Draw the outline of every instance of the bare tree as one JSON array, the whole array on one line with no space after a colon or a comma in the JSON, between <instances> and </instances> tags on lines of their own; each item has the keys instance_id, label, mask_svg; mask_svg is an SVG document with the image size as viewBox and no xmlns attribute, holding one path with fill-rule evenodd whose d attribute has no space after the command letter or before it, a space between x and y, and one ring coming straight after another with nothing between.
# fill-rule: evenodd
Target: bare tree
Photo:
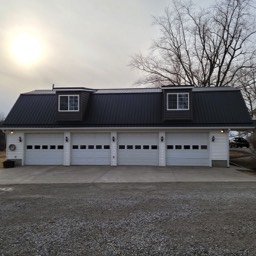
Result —
<instances>
[{"instance_id":1,"label":"bare tree","mask_svg":"<svg viewBox=\"0 0 256 256\"><path fill-rule=\"evenodd\" d=\"M240 70L237 74L237 78L235 82L237 88L238 86L239 90L240 88L247 106L249 111L251 114L252 116L256 103L256 68L254 65L252 68L248 69Z\"/></svg>"},{"instance_id":2,"label":"bare tree","mask_svg":"<svg viewBox=\"0 0 256 256\"><path fill-rule=\"evenodd\" d=\"M252 0L223 0L218 2L213 6L207 9L196 11L191 4L186 4L173 0L172 8L167 8L163 16L154 18L155 24L159 27L161 34L160 38L154 42L149 55L145 56L138 54L133 57L130 63L131 66L144 72L145 76L137 82L138 84L169 85L175 85L188 84L201 87L215 86L217 87L231 85L237 78L239 72L253 67L256 55L256 47L254 41L256 32L255 23L255 18L251 9Z\"/></svg>"}]
</instances>

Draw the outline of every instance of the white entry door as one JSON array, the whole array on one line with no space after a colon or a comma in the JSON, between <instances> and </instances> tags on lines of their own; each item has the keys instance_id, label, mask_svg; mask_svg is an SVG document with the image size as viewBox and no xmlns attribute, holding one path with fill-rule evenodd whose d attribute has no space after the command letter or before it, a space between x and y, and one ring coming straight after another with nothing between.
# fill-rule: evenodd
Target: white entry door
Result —
<instances>
[{"instance_id":1,"label":"white entry door","mask_svg":"<svg viewBox=\"0 0 256 256\"><path fill-rule=\"evenodd\" d=\"M167 133L166 140L166 161L167 165L180 166L209 166L209 133L205 132L195 133L194 132L188 133L180 133L174 132L176 133Z\"/></svg>"},{"instance_id":2,"label":"white entry door","mask_svg":"<svg viewBox=\"0 0 256 256\"><path fill-rule=\"evenodd\" d=\"M25 165L63 165L64 154L63 149L63 144L64 138L63 140L64 135L62 134L26 134L25 139L26 139L25 144Z\"/></svg>"},{"instance_id":3,"label":"white entry door","mask_svg":"<svg viewBox=\"0 0 256 256\"><path fill-rule=\"evenodd\" d=\"M71 164L74 165L110 165L111 163L110 137L110 133L82 133L78 134L72 134L71 151Z\"/></svg>"},{"instance_id":4,"label":"white entry door","mask_svg":"<svg viewBox=\"0 0 256 256\"><path fill-rule=\"evenodd\" d=\"M152 165L157 166L159 163L159 154L158 137L158 133L119 133L118 136L118 165Z\"/></svg>"}]
</instances>

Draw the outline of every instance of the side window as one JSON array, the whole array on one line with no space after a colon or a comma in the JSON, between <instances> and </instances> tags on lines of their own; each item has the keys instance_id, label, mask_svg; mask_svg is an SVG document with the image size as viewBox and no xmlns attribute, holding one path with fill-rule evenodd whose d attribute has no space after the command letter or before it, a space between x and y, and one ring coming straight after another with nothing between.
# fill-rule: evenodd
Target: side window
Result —
<instances>
[{"instance_id":1,"label":"side window","mask_svg":"<svg viewBox=\"0 0 256 256\"><path fill-rule=\"evenodd\" d=\"M189 110L189 93L167 93L167 110Z\"/></svg>"},{"instance_id":2,"label":"side window","mask_svg":"<svg viewBox=\"0 0 256 256\"><path fill-rule=\"evenodd\" d=\"M79 111L79 95L59 95L59 101L58 105L59 111Z\"/></svg>"}]
</instances>

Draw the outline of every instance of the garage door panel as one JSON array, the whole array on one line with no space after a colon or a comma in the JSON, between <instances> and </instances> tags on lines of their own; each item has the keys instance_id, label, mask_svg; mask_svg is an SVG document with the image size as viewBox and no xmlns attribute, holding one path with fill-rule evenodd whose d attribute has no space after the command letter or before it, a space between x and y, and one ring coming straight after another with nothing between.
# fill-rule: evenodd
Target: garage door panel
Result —
<instances>
[{"instance_id":1,"label":"garage door panel","mask_svg":"<svg viewBox=\"0 0 256 256\"><path fill-rule=\"evenodd\" d=\"M119 133L118 136L118 165L158 165L159 160L158 135L157 133Z\"/></svg>"},{"instance_id":2,"label":"garage door panel","mask_svg":"<svg viewBox=\"0 0 256 256\"><path fill-rule=\"evenodd\" d=\"M90 133L88 134L72 134L71 159L71 163L74 165L110 165L111 161L110 138L110 133L100 133L98 134Z\"/></svg>"},{"instance_id":3,"label":"garage door panel","mask_svg":"<svg viewBox=\"0 0 256 256\"><path fill-rule=\"evenodd\" d=\"M28 165L62 165L63 163L64 155L63 134L27 134L26 136L25 155L25 164Z\"/></svg>"},{"instance_id":4,"label":"garage door panel","mask_svg":"<svg viewBox=\"0 0 256 256\"><path fill-rule=\"evenodd\" d=\"M173 164L169 164L167 165L180 166L208 166L209 164L209 163L208 159L196 158L176 158L174 163L173 161Z\"/></svg>"},{"instance_id":5,"label":"garage door panel","mask_svg":"<svg viewBox=\"0 0 256 256\"><path fill-rule=\"evenodd\" d=\"M208 144L209 138L209 133L167 133L166 140L166 159L167 165L188 166L209 166L209 148Z\"/></svg>"}]
</instances>

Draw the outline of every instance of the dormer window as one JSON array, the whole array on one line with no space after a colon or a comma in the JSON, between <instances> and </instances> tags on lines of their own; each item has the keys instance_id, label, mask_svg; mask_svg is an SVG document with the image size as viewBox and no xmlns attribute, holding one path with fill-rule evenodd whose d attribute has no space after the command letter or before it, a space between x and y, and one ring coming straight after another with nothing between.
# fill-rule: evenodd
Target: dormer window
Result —
<instances>
[{"instance_id":1,"label":"dormer window","mask_svg":"<svg viewBox=\"0 0 256 256\"><path fill-rule=\"evenodd\" d=\"M78 112L79 110L79 95L59 95L59 111L62 112Z\"/></svg>"},{"instance_id":2,"label":"dormer window","mask_svg":"<svg viewBox=\"0 0 256 256\"><path fill-rule=\"evenodd\" d=\"M189 110L189 93L167 93L167 110Z\"/></svg>"}]
</instances>

